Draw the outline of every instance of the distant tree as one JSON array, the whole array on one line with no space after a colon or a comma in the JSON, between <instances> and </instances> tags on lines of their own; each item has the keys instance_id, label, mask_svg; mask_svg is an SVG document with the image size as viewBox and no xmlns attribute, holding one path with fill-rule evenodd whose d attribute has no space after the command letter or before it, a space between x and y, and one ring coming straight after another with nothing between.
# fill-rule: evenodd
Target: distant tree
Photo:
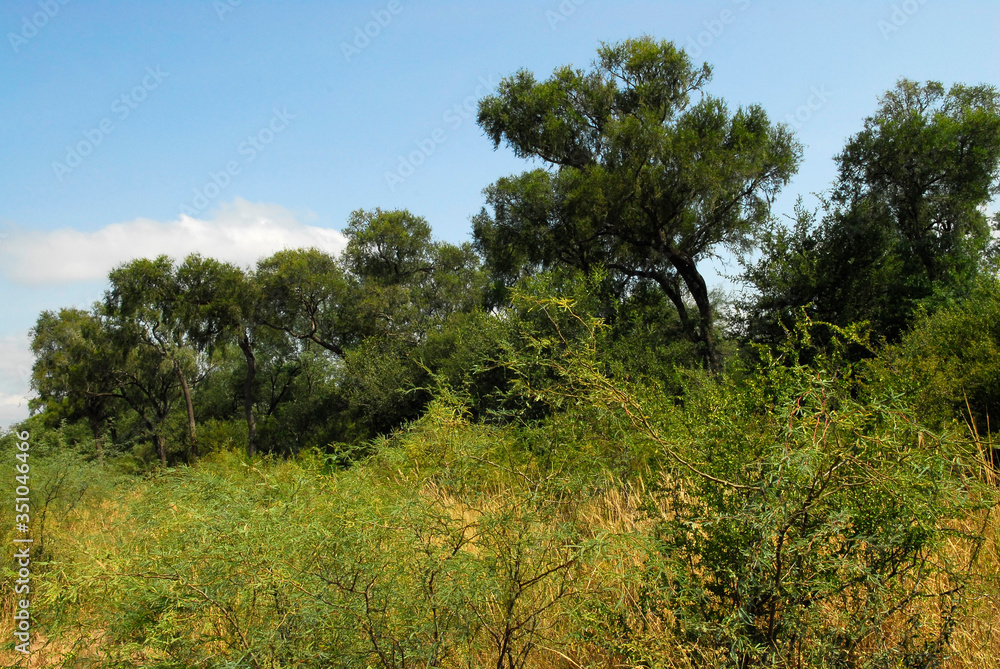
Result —
<instances>
[{"instance_id":1,"label":"distant tree","mask_svg":"<svg viewBox=\"0 0 1000 669\"><path fill-rule=\"evenodd\" d=\"M484 280L479 260L470 244L458 246L433 239L428 221L405 210L389 211L354 211L344 232L349 242L341 258L357 294L354 319L361 340L346 356L341 388L347 403L347 414L355 426L365 426L374 433L386 433L406 420L416 418L431 396L426 387L429 370L437 369L455 349L442 347L440 336L431 345L430 338L448 329L451 319L474 312L482 306Z\"/></svg>"},{"instance_id":2,"label":"distant tree","mask_svg":"<svg viewBox=\"0 0 1000 669\"><path fill-rule=\"evenodd\" d=\"M349 240L343 255L343 263L356 285L357 305L356 324L366 337L376 334L407 338L414 342L422 340L428 329L436 327L450 314L474 310L482 304L483 279L479 261L470 243L459 246L432 240L430 226L427 221L404 210L390 211L376 210L370 211L358 210L352 213L344 233Z\"/></svg>"},{"instance_id":3,"label":"distant tree","mask_svg":"<svg viewBox=\"0 0 1000 669\"><path fill-rule=\"evenodd\" d=\"M758 340L775 340L795 318L795 311L810 304L813 317L843 325L867 319L876 333L895 341L912 321L914 307L937 292L957 292L969 285L984 260L991 234L985 207L1000 191L1000 96L994 87L957 85L947 91L935 81L923 85L904 79L881 98L877 113L866 119L863 130L851 138L838 158L838 178L824 204L825 212L817 226L808 212L798 209L795 230L772 230L764 240L764 258L751 266L745 278L758 294L746 307L752 321L749 336Z\"/></svg>"},{"instance_id":4,"label":"distant tree","mask_svg":"<svg viewBox=\"0 0 1000 669\"><path fill-rule=\"evenodd\" d=\"M702 92L712 73L708 66L694 67L687 55L672 44L645 37L601 47L591 72L562 67L543 83L525 70L501 81L497 93L481 100L478 121L496 147L503 141L520 157L539 159L549 166L496 182L485 191L493 214L484 211L474 219L474 236L496 280L509 286L520 274L562 264L590 271L600 265L623 280L653 282L670 299L710 368L717 369L721 362L713 329L715 316L699 263L714 254L719 246L741 247L768 217L770 201L796 170L801 150L785 126L772 124L759 105L729 111L723 101ZM699 315L689 316L685 298L692 298Z\"/></svg>"},{"instance_id":5,"label":"distant tree","mask_svg":"<svg viewBox=\"0 0 1000 669\"><path fill-rule=\"evenodd\" d=\"M178 400L185 402L185 409L190 409L181 382L184 378L184 363L177 357L167 357L155 346L149 344L137 321L125 321L114 322L109 327L110 352L115 360L112 367L116 384L116 394L136 413L155 445L161 464L165 467L170 464L167 449L167 421ZM197 455L196 444L189 441L186 456L189 461ZM189 429L191 412L188 412Z\"/></svg>"},{"instance_id":6,"label":"distant tree","mask_svg":"<svg viewBox=\"0 0 1000 669\"><path fill-rule=\"evenodd\" d=\"M343 232L349 243L339 258L317 249L282 251L258 263L254 280L260 305L255 315L260 324L298 344L294 353L276 339L270 343L270 397L276 401L294 394L302 403L297 407L285 407L280 416L303 423L317 412L325 412L327 424L339 422L339 435L362 439L393 429L405 420L416 417L430 396L427 392L413 392L415 386L425 381L426 365L435 363L418 352L430 333L439 331L450 316L475 310L481 306L483 279L479 260L470 244L459 246L433 240L428 221L405 210L386 211L377 209L353 211ZM315 346L333 354L335 366L317 360ZM283 357L283 365L274 356Z\"/></svg>"},{"instance_id":7,"label":"distant tree","mask_svg":"<svg viewBox=\"0 0 1000 669\"><path fill-rule=\"evenodd\" d=\"M180 394L180 378L173 364L184 364L164 355L158 347L150 344L139 320L109 317L103 305L96 305L93 312L65 308L58 313L42 312L32 331L32 348L35 358L32 375L32 384L39 394L34 406L43 407L50 420L87 420L94 434L99 457L103 456L104 426L121 420L128 408L133 411L154 443L161 464L168 465L165 424Z\"/></svg>"},{"instance_id":8,"label":"distant tree","mask_svg":"<svg viewBox=\"0 0 1000 669\"><path fill-rule=\"evenodd\" d=\"M434 269L433 254L435 247L431 237L431 228L425 219L404 210L386 211L377 208L373 211L355 210L350 216L344 232L349 241L344 253L345 265L353 275L383 284L402 284L414 282L417 277L430 275Z\"/></svg>"},{"instance_id":9,"label":"distant tree","mask_svg":"<svg viewBox=\"0 0 1000 669\"><path fill-rule=\"evenodd\" d=\"M245 363L243 386L244 417L247 425L247 454L252 457L257 448L257 431L254 411L256 380L258 366L255 351L261 328L259 321L260 305L260 291L254 277L232 264L194 254L187 257L177 270L177 280L182 298L181 316L191 342L200 350L210 353L234 342L242 353Z\"/></svg>"},{"instance_id":10,"label":"distant tree","mask_svg":"<svg viewBox=\"0 0 1000 669\"><path fill-rule=\"evenodd\" d=\"M965 275L975 265L989 237L989 225L982 207L1000 192L1000 95L994 87L955 85L947 92L939 82L921 84L903 79L881 99L877 114L866 119L864 129L852 138L838 158L839 174L832 201L842 210L864 209L865 214L892 229L899 254L910 256L921 265L926 283L931 285L951 274ZM909 266L906 270L917 273L918 269Z\"/></svg>"},{"instance_id":11,"label":"distant tree","mask_svg":"<svg viewBox=\"0 0 1000 669\"><path fill-rule=\"evenodd\" d=\"M196 425L191 385L187 377L196 378L199 366L196 353L189 336L182 293L171 259L161 255L156 260L139 259L116 268L109 275L110 287L105 294L103 311L112 324L112 328L120 346L134 349L129 353L131 363L142 369L148 377L140 383L142 388L159 395L153 402L163 414L156 413L158 421L165 419L167 411L166 393L171 384L155 378L154 361L158 358L173 374L181 391L187 413L189 437L188 460L197 456ZM134 384L140 382L127 364L124 370ZM161 450L161 459L165 460L165 452Z\"/></svg>"},{"instance_id":12,"label":"distant tree","mask_svg":"<svg viewBox=\"0 0 1000 669\"><path fill-rule=\"evenodd\" d=\"M99 318L90 312L69 307L58 312L45 311L40 314L32 331L31 348L35 358L32 370L31 384L39 396L31 401L32 410L43 409L50 422L85 420L93 433L99 457L103 457L103 444L105 427L109 418L114 414L116 399L119 395L109 348L108 334Z\"/></svg>"},{"instance_id":13,"label":"distant tree","mask_svg":"<svg viewBox=\"0 0 1000 669\"><path fill-rule=\"evenodd\" d=\"M354 299L346 273L336 258L317 248L280 251L258 262L256 276L259 289L260 306L259 317L262 324L302 341L310 341L342 358L345 348L354 343L356 338L350 319L355 308Z\"/></svg>"}]
</instances>

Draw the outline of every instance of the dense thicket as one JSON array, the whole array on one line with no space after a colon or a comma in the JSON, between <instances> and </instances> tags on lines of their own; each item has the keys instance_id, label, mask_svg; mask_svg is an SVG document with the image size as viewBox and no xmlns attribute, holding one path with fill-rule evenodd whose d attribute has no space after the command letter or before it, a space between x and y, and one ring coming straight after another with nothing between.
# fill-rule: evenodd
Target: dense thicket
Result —
<instances>
[{"instance_id":1,"label":"dense thicket","mask_svg":"<svg viewBox=\"0 0 1000 669\"><path fill-rule=\"evenodd\" d=\"M487 208L473 218L474 244L435 242L427 221L406 211L355 211L346 224L347 247L337 257L317 249L283 250L246 269L206 257L138 259L113 270L104 299L90 308L41 313L33 331L35 414L16 428L32 438L33 557L40 566L33 613L48 642L41 656L61 666L358 667L975 667L996 665L1000 558L993 445L1000 414L1000 285L988 209L1000 188L1000 100L994 88L899 81L838 157L839 176L815 213L799 205L791 228L774 221L769 202L797 167L799 148L790 132L755 106L734 110L701 90L711 73L671 45L644 38L602 47L591 71L560 68L544 82L521 70L481 102L479 122L491 140L545 166L487 187ZM723 247L746 252L745 294L737 300L709 292L698 264ZM0 601L11 611L13 572L6 572ZM10 462L16 434L0 436L0 456Z\"/></svg>"}]
</instances>

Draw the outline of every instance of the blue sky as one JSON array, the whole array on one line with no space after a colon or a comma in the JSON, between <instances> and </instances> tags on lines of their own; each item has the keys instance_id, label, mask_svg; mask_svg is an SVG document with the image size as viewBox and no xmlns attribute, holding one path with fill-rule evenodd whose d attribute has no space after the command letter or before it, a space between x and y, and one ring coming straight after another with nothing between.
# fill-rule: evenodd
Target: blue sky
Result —
<instances>
[{"instance_id":1,"label":"blue sky","mask_svg":"<svg viewBox=\"0 0 1000 669\"><path fill-rule=\"evenodd\" d=\"M776 214L789 213L796 196L824 190L834 177L833 157L898 78L998 84L1000 8L994 0L882 0L823 2L746 0L615 2L584 0L519 1L499 3L390 0L343 2L252 0L5 0L0 11L0 149L0 287L5 315L0 321L0 425L25 416L31 360L26 334L41 310L88 305L100 297L108 269L135 256L167 253L178 258L193 250L246 264L286 246L315 245L337 251L348 213L357 208L406 208L427 218L438 237L455 242L469 239L469 219L483 204L482 189L497 178L527 168L506 149L495 151L474 122L476 100L521 67L545 76L560 64L588 67L599 44L645 34L674 41L715 68L709 90L735 106L759 102L775 119L789 122L806 148L800 172L775 205Z\"/></svg>"}]
</instances>

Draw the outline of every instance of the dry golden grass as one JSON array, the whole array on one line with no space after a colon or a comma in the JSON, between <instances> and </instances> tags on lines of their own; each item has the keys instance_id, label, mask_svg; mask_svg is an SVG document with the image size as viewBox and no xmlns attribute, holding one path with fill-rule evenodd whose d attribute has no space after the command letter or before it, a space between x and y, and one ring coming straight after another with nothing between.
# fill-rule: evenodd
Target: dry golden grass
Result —
<instances>
[{"instance_id":1,"label":"dry golden grass","mask_svg":"<svg viewBox=\"0 0 1000 669\"><path fill-rule=\"evenodd\" d=\"M626 625L636 633L623 647L640 646L664 668L687 669L696 660L674 639L671 611L645 611L639 606L640 586L635 577L650 556L641 538L648 535L660 517L670 517L669 500L656 496L638 479L632 482L613 481L590 499L564 505L567 520L586 530L586 535L607 537L602 559L582 565L573 572L572 585L577 595L618 605L627 612ZM943 666L947 669L980 669L1000 666L1000 517L993 511L966 518L956 529L971 534L983 533L984 541L978 544L957 539L949 541L940 557L966 567L971 578L963 593L965 599L950 637L950 655ZM628 666L622 657L608 651L605 637L598 643L588 642L581 631L607 635L608 629L580 630L566 614L566 608L557 606L544 613L539 620L539 633L528 667L540 669L607 668ZM83 666L100 661L104 630L87 630L85 621L99 618L89 602L81 601L78 616L84 628L50 639L37 629L30 658L0 650L0 666L36 668ZM93 508L79 507L71 515L51 522L52 549L64 555L82 555L78 550L87 538L105 534L112 527L128 521L130 503L140 495L136 491L114 501L105 501ZM424 480L420 496L450 514L461 525L472 529L484 513L495 511L510 502L510 488L497 484L486 492L478 491L474 504L434 480ZM7 605L0 620L0 635L9 640L12 631L11 606ZM470 649L472 661L482 664L493 658L486 649ZM929 614L942 603L931 597L921 604ZM134 666L141 666L159 657L134 655ZM893 620L880 632L889 638L895 634ZM942 593L953 585L943 582L935 584ZM13 595L7 592L2 599L9 605ZM164 514L176 513L167 505Z\"/></svg>"},{"instance_id":2,"label":"dry golden grass","mask_svg":"<svg viewBox=\"0 0 1000 669\"><path fill-rule=\"evenodd\" d=\"M951 541L946 551L947 557L960 563L969 564L969 568L974 577L964 593L965 602L951 638L951 656L944 666L956 669L980 669L990 667L1000 667L1000 520L996 509L983 513L981 517L967 518L964 529L972 532L982 528L985 539L982 545L978 548L970 542Z\"/></svg>"}]
</instances>

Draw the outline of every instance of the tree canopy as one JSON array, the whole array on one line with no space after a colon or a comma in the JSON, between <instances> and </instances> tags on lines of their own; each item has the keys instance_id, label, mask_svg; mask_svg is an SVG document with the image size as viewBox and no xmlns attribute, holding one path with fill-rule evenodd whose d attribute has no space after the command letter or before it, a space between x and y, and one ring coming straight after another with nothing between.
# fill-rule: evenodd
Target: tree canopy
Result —
<instances>
[{"instance_id":1,"label":"tree canopy","mask_svg":"<svg viewBox=\"0 0 1000 669\"><path fill-rule=\"evenodd\" d=\"M669 297L692 336L700 342L706 364L716 370L721 362L713 330L715 317L700 264L722 245L740 249L768 217L770 201L796 170L801 149L785 126L772 123L760 105L730 110L723 100L703 92L712 72L707 64L697 68L675 45L646 37L602 46L591 71L562 67L541 83L525 69L502 81L496 93L481 100L478 121L496 147L503 142L520 157L542 160L547 166L496 182L485 191L492 213L485 210L474 219L474 236L497 282L508 285L523 273L565 264L588 271L600 266L627 282L653 282ZM698 316L688 316L687 299L693 300Z\"/></svg>"},{"instance_id":2,"label":"tree canopy","mask_svg":"<svg viewBox=\"0 0 1000 669\"><path fill-rule=\"evenodd\" d=\"M896 341L911 323L914 308L936 294L965 290L980 269L990 241L990 226L985 207L1000 191L1000 95L994 87L957 85L947 90L938 82L919 83L903 79L881 98L876 113L865 120L863 130L850 138L837 158L838 178L822 204L824 211L817 226L810 213L801 208L795 230L776 229L764 237L762 260L751 268L746 277L759 296L750 309L752 338L774 342L795 318L797 310L807 306L813 317L843 325L868 320L876 334Z\"/></svg>"}]
</instances>

